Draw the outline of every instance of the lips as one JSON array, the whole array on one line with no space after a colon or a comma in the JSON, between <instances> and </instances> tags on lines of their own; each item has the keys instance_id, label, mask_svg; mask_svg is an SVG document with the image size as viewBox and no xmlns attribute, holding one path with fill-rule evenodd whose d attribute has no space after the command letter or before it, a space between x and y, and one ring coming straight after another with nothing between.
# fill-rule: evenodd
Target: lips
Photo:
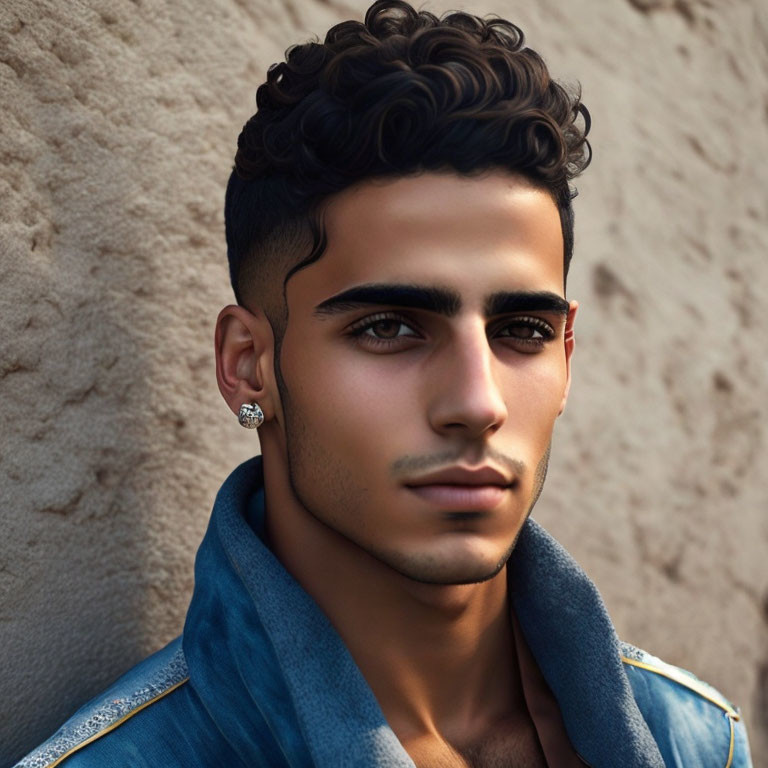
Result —
<instances>
[{"instance_id":1,"label":"lips","mask_svg":"<svg viewBox=\"0 0 768 768\"><path fill-rule=\"evenodd\" d=\"M482 511L491 510L503 501L512 484L512 480L493 467L485 467L474 469L455 467L442 470L410 481L405 484L408 489L422 499L447 510Z\"/></svg>"},{"instance_id":2,"label":"lips","mask_svg":"<svg viewBox=\"0 0 768 768\"><path fill-rule=\"evenodd\" d=\"M443 485L482 486L491 485L505 487L512 485L512 478L508 478L500 471L490 466L486 466L473 469L464 467L451 467L405 482L408 487L418 487L428 485Z\"/></svg>"}]
</instances>

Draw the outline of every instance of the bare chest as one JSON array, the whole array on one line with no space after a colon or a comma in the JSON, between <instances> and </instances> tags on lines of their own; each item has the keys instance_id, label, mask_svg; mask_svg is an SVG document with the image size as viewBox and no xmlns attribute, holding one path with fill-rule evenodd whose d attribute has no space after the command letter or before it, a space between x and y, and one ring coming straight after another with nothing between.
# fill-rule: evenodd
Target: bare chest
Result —
<instances>
[{"instance_id":1,"label":"bare chest","mask_svg":"<svg viewBox=\"0 0 768 768\"><path fill-rule=\"evenodd\" d=\"M533 722L528 718L514 723L505 723L486 733L483 738L472 744L450 745L438 739L421 739L417 743L404 745L418 768L547 768L547 763L539 742Z\"/></svg>"}]
</instances>

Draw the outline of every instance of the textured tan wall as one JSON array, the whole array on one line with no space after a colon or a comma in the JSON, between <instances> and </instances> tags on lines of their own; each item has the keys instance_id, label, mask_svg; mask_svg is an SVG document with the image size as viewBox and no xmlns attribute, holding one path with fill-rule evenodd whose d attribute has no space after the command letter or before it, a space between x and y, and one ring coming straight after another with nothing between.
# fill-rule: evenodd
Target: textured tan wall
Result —
<instances>
[{"instance_id":1,"label":"textured tan wall","mask_svg":"<svg viewBox=\"0 0 768 768\"><path fill-rule=\"evenodd\" d=\"M0 8L0 515L0 766L5 766L47 735L86 698L179 632L192 584L192 562L216 489L228 471L258 447L227 411L215 388L211 339L216 310L229 300L222 222L223 192L239 128L253 109L254 90L287 46L364 11L367 2L251 0L4 0ZM765 341L768 304L766 161L767 152L768 18L762 0L577 0L485 0L460 6L477 13L496 12L520 23L559 77L581 80L594 120L595 161L578 187L577 246L569 293L581 301L572 403L558 427L550 479L535 515L578 557L601 588L622 637L707 678L745 709L757 766L768 745L768 589L765 461L768 384ZM431 1L436 13L453 7Z\"/></svg>"}]
</instances>

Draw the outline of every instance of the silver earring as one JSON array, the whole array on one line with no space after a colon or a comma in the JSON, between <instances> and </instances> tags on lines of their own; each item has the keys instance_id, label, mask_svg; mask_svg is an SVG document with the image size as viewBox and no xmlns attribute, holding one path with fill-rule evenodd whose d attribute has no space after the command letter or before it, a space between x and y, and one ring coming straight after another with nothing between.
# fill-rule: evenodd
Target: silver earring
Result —
<instances>
[{"instance_id":1,"label":"silver earring","mask_svg":"<svg viewBox=\"0 0 768 768\"><path fill-rule=\"evenodd\" d=\"M244 427L249 429L258 428L264 421L264 413L258 404L254 402L251 404L246 403L242 404L239 410L238 417L239 423Z\"/></svg>"}]
</instances>

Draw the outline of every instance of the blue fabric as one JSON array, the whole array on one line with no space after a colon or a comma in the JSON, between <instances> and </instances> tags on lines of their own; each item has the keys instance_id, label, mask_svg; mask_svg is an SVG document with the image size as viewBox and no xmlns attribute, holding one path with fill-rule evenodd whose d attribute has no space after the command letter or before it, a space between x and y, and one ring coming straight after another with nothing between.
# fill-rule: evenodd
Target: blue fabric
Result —
<instances>
[{"instance_id":1,"label":"blue fabric","mask_svg":"<svg viewBox=\"0 0 768 768\"><path fill-rule=\"evenodd\" d=\"M577 752L590 764L657 766L663 765L655 742L634 700L630 686L622 667L619 641L597 589L574 559L540 526L529 518L523 529L508 567L511 602L529 646L548 684L559 703L568 735ZM606 762L605 751L606 734L611 740L610 762Z\"/></svg>"},{"instance_id":2,"label":"blue fabric","mask_svg":"<svg viewBox=\"0 0 768 768\"><path fill-rule=\"evenodd\" d=\"M43 768L62 758L64 768L196 767L251 768L355 767L414 768L412 761L387 724L373 694L337 633L317 605L282 567L262 541L264 511L261 463L258 456L237 468L219 491L208 530L196 558L194 591L182 637L135 668L102 695L84 707L47 742L18 764L18 768ZM638 649L620 644L598 591L572 557L533 520L527 520L508 566L511 603L527 642L560 707L569 737L578 754L593 768L722 768L727 764L733 726L733 768L752 766L743 722L718 692L699 682L692 689L685 674Z\"/></svg>"},{"instance_id":3,"label":"blue fabric","mask_svg":"<svg viewBox=\"0 0 768 768\"><path fill-rule=\"evenodd\" d=\"M288 765L362 765L379 755L390 767L414 765L388 726L376 700L345 647L323 613L252 532L242 514L253 494L253 482L260 474L260 465L254 461L243 475L245 482L237 483L218 496L216 514L198 554L195 568L196 588L184 628L184 649L192 678L220 731L237 747L244 761L262 759L263 743L275 742L265 765L279 765L277 743ZM263 499L259 491L255 501L263 516Z\"/></svg>"}]
</instances>

